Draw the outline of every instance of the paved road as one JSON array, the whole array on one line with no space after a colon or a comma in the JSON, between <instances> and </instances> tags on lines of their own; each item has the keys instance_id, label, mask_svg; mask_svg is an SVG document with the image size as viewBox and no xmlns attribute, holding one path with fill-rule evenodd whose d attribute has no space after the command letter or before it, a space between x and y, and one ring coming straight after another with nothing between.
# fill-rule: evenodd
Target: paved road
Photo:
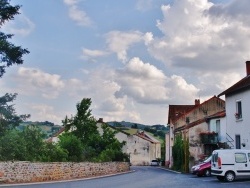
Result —
<instances>
[{"instance_id":1,"label":"paved road","mask_svg":"<svg viewBox=\"0 0 250 188\"><path fill-rule=\"evenodd\" d=\"M131 170L134 170L134 172L125 174L108 177L94 179L82 180L66 182L44 183L40 184L18 185L0 185L0 188L4 187L15 188L231 188L229 187L236 188L250 188L250 179L240 180L230 183L223 182L219 182L215 177L205 177L199 178L196 176L189 174L182 174L169 171L163 169L158 167L149 167L131 167Z\"/></svg>"}]
</instances>

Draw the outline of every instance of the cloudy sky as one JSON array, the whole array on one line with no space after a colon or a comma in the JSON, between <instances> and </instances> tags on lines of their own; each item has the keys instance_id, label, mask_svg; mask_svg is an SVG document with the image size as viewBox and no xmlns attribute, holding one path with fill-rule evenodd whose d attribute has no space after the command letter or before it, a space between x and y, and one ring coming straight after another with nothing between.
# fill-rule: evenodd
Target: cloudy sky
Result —
<instances>
[{"instance_id":1,"label":"cloudy sky","mask_svg":"<svg viewBox=\"0 0 250 188\"><path fill-rule=\"evenodd\" d=\"M11 5L22 4L21 13L15 19L1 28L4 32L14 34L13 43L28 49L31 53L24 56L24 64L19 66L11 66L0 80L0 95L7 93L19 93L14 105L18 114L31 114L31 121L50 121L60 125L66 115L70 116L76 114L76 104L84 98L92 98L92 113L96 119L102 118L106 121L128 121L147 124L167 124L168 104L194 104L194 100L199 98L202 102L220 93L246 75L245 66L245 61L250 60L250 0L126 0L34 0L11 0Z\"/></svg>"}]
</instances>

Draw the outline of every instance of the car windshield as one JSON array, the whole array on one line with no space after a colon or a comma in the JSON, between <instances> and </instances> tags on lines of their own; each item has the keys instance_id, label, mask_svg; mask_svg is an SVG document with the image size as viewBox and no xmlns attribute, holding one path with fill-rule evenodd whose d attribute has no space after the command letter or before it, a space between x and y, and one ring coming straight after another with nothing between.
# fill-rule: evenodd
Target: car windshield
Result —
<instances>
[{"instance_id":1,"label":"car windshield","mask_svg":"<svg viewBox=\"0 0 250 188\"><path fill-rule=\"evenodd\" d=\"M209 156L208 158L203 161L205 163L210 162L212 157L213 156Z\"/></svg>"}]
</instances>

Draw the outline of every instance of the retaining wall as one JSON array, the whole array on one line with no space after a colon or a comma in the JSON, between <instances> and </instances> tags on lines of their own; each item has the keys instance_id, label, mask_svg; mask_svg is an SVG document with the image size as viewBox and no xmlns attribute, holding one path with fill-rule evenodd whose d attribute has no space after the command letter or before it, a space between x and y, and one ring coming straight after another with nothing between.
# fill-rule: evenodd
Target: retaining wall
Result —
<instances>
[{"instance_id":1,"label":"retaining wall","mask_svg":"<svg viewBox=\"0 0 250 188\"><path fill-rule=\"evenodd\" d=\"M117 162L95 163L84 162L80 163L65 162L43 163L38 163L14 161L15 162L0 162L0 181L7 183L13 183L36 182L46 181L65 180L90 177L96 176L112 174L129 171L130 169L129 163L125 162Z\"/></svg>"}]
</instances>

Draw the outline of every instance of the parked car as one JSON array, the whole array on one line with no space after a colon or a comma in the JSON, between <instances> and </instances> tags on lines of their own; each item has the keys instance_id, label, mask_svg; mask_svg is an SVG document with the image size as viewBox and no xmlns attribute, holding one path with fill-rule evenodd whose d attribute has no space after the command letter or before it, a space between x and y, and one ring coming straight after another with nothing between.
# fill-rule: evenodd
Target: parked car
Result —
<instances>
[{"instance_id":1,"label":"parked car","mask_svg":"<svg viewBox=\"0 0 250 188\"><path fill-rule=\"evenodd\" d=\"M152 160L150 163L151 166L159 166L159 164L158 160Z\"/></svg>"},{"instance_id":2,"label":"parked car","mask_svg":"<svg viewBox=\"0 0 250 188\"><path fill-rule=\"evenodd\" d=\"M219 150L214 150L212 154L212 158L211 165L212 165L211 170L211 175L216 176L219 181L224 181L231 182L235 180L235 178L242 177L246 178L250 178L250 150L236 149L223 149Z\"/></svg>"},{"instance_id":3,"label":"parked car","mask_svg":"<svg viewBox=\"0 0 250 188\"><path fill-rule=\"evenodd\" d=\"M211 160L212 156L209 157L205 160L199 164L196 165L191 168L191 173L198 176L198 177L205 176L211 176Z\"/></svg>"}]
</instances>

